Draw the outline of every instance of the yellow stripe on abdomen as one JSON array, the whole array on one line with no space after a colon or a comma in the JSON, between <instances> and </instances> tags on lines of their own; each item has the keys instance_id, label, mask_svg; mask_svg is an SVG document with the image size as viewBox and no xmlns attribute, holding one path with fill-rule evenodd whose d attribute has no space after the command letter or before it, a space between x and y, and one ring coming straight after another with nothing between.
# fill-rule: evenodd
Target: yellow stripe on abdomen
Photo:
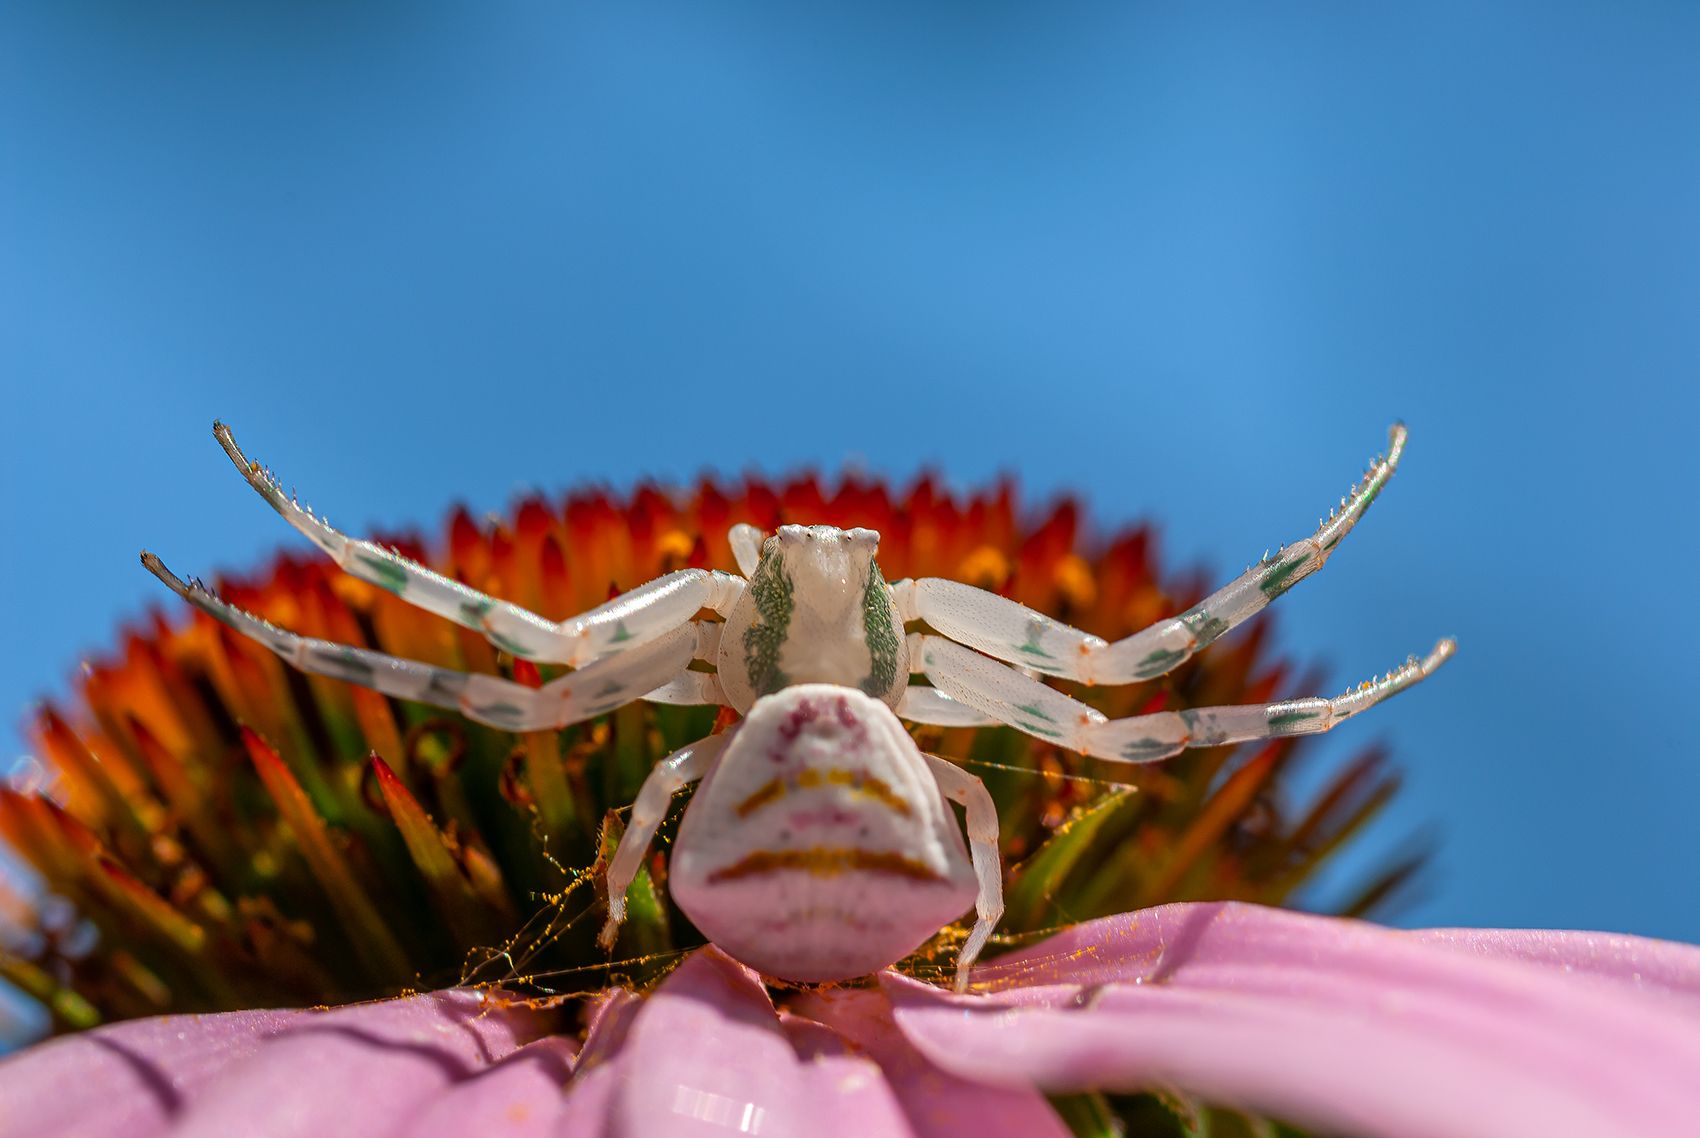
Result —
<instances>
[{"instance_id":1,"label":"yellow stripe on abdomen","mask_svg":"<svg viewBox=\"0 0 1700 1138\"><path fill-rule=\"evenodd\" d=\"M844 768L815 769L806 768L789 777L773 779L761 786L735 807L738 817L747 817L768 805L781 799L793 789L808 789L828 785L845 787L869 798L904 817L912 815L910 805L885 781L861 771Z\"/></svg>"}]
</instances>

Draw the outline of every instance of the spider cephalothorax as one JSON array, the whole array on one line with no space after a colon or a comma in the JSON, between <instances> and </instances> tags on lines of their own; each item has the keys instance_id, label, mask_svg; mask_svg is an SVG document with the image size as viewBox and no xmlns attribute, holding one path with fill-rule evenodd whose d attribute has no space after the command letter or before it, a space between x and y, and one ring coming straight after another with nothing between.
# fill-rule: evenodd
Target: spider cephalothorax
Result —
<instances>
[{"instance_id":1,"label":"spider cephalothorax","mask_svg":"<svg viewBox=\"0 0 1700 1138\"><path fill-rule=\"evenodd\" d=\"M751 552L760 537L753 527L737 526L731 538L741 567L750 577L745 601L727 614L717 662L721 685L730 705L744 713L754 700L791 684L817 682L849 685L894 707L901 701L908 679L908 650L890 591L875 561L880 536L874 530L788 525L759 544L759 556Z\"/></svg>"},{"instance_id":2,"label":"spider cephalothorax","mask_svg":"<svg viewBox=\"0 0 1700 1138\"><path fill-rule=\"evenodd\" d=\"M571 669L537 688L488 674L459 672L288 632L173 576L153 554L142 554L147 567L192 603L300 668L427 704L455 708L472 719L515 732L579 723L634 701L728 705L744 717L726 731L685 746L656 765L633 803L631 821L608 868L607 945L625 916L625 896L676 789L701 779L673 852L672 891L680 906L712 941L769 975L801 982L840 979L872 972L904 956L973 902L977 920L957 959L959 986L1002 914L996 810L980 781L947 761L920 751L901 721L952 726L1002 723L1111 763L1151 763L1192 747L1321 732L1431 674L1453 651L1451 642L1339 697L1159 712L1114 720L1035 678L1037 673L1089 684L1128 684L1165 674L1320 567L1393 475L1406 438L1395 426L1390 448L1314 535L1269 556L1186 612L1112 644L1008 599L955 581L927 577L887 584L876 563L879 534L867 529L783 525L773 537L742 523L729 534L740 574L690 568L667 574L576 617L555 622L443 576L378 545L342 535L293 500L215 424L216 436L247 479L277 511L353 575L472 630L516 657ZM967 849L947 800L965 809Z\"/></svg>"}]
</instances>

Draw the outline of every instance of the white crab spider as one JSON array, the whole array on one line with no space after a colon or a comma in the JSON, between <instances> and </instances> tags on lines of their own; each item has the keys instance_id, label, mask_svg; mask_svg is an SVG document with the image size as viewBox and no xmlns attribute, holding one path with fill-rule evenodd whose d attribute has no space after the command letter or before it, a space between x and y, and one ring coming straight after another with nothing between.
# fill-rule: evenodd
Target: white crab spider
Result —
<instances>
[{"instance_id":1,"label":"white crab spider","mask_svg":"<svg viewBox=\"0 0 1700 1138\"><path fill-rule=\"evenodd\" d=\"M729 536L741 576L695 568L669 573L574 618L553 622L334 529L283 493L275 478L242 454L224 425L214 433L250 484L287 520L351 574L483 635L514 656L573 669L536 689L495 676L464 673L290 633L175 577L149 552L142 562L182 597L306 671L340 678L400 698L457 709L473 720L516 732L567 726L633 701L730 705L742 721L661 760L645 781L607 873L609 911L600 941L610 947L625 913L625 897L676 790L700 780L671 854L670 889L679 906L714 944L765 974L792 981L831 981L872 973L902 958L973 904L977 919L957 958L958 989L1003 912L997 816L981 780L918 748L899 720L942 725L1004 724L1114 763L1147 763L1196 747L1321 732L1428 676L1454 651L1451 642L1339 697L1163 712L1114 720L1032 677L1037 672L1090 684L1127 684L1161 676L1319 568L1384 487L1404 450L1405 429L1395 424L1388 449L1314 535L1266 558L1186 612L1112 644L984 590L936 577L885 583L875 559L879 536L873 530L787 525L771 536L742 523ZM967 849L947 800L965 807Z\"/></svg>"}]
</instances>

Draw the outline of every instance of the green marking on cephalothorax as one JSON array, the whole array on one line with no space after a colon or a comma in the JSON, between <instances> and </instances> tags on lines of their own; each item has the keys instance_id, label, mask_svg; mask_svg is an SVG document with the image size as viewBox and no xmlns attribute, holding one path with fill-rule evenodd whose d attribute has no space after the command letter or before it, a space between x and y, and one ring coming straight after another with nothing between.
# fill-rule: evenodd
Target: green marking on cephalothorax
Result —
<instances>
[{"instance_id":1,"label":"green marking on cephalothorax","mask_svg":"<svg viewBox=\"0 0 1700 1138\"><path fill-rule=\"evenodd\" d=\"M785 687L788 681L779 665L780 649L786 638L795 608L794 583L776 555L761 558L751 578L748 593L758 615L744 634L745 665L756 695L766 695Z\"/></svg>"},{"instance_id":2,"label":"green marking on cephalothorax","mask_svg":"<svg viewBox=\"0 0 1700 1138\"><path fill-rule=\"evenodd\" d=\"M375 584L398 596L404 595L409 578L407 571L390 558L361 551L356 551L356 559L371 572Z\"/></svg>"},{"instance_id":3,"label":"green marking on cephalothorax","mask_svg":"<svg viewBox=\"0 0 1700 1138\"><path fill-rule=\"evenodd\" d=\"M881 698L891 692L897 684L898 633L891 605L890 592L876 563L870 560L868 580L863 599L863 613L866 642L870 655L870 672L861 685L861 690L872 697Z\"/></svg>"}]
</instances>

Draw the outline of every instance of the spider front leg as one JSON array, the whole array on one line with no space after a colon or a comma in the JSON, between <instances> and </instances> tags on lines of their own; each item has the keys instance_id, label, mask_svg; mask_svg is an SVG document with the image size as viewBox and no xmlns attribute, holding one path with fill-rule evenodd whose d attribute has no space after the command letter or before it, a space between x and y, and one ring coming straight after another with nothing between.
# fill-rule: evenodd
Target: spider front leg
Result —
<instances>
[{"instance_id":1,"label":"spider front leg","mask_svg":"<svg viewBox=\"0 0 1700 1138\"><path fill-rule=\"evenodd\" d=\"M1111 644L996 594L951 580L924 578L893 584L893 593L904 621L921 619L942 634L996 658L1049 675L1095 684L1121 684L1147 680L1167 673L1321 567L1338 544L1378 496L1397 468L1408 435L1402 424L1391 427L1388 455L1375 461L1352 492L1311 537L1282 548L1186 612Z\"/></svg>"},{"instance_id":2,"label":"spider front leg","mask_svg":"<svg viewBox=\"0 0 1700 1138\"><path fill-rule=\"evenodd\" d=\"M910 683L895 712L901 718L912 722L943 727L976 727L998 724L998 720L973 706L954 698L939 688Z\"/></svg>"},{"instance_id":3,"label":"spider front leg","mask_svg":"<svg viewBox=\"0 0 1700 1138\"><path fill-rule=\"evenodd\" d=\"M344 535L286 494L274 475L242 453L226 424L214 423L215 437L247 481L286 521L329 555L344 572L390 591L408 603L485 635L497 648L528 660L581 666L601 656L630 649L684 625L704 607L725 616L746 584L734 575L700 569L684 569L647 582L587 612L557 622L474 589L371 542Z\"/></svg>"},{"instance_id":4,"label":"spider front leg","mask_svg":"<svg viewBox=\"0 0 1700 1138\"><path fill-rule=\"evenodd\" d=\"M232 605L200 586L187 584L172 574L155 555L143 552L143 564L184 599L241 634L255 640L300 670L343 680L392 696L456 710L476 721L514 733L560 727L595 717L680 680L712 636L695 623L682 625L631 650L600 659L534 689L493 675L457 672L371 650L294 634Z\"/></svg>"},{"instance_id":5,"label":"spider front leg","mask_svg":"<svg viewBox=\"0 0 1700 1138\"><path fill-rule=\"evenodd\" d=\"M645 779L633 804L630 821L607 868L608 915L597 941L605 951L612 949L626 911L626 895L666 813L672 796L684 787L703 778L718 759L733 732L726 732L689 744L660 761Z\"/></svg>"},{"instance_id":6,"label":"spider front leg","mask_svg":"<svg viewBox=\"0 0 1700 1138\"><path fill-rule=\"evenodd\" d=\"M734 558L740 572L747 578L752 577L759 562L761 547L768 535L758 527L747 523L739 523L732 526L729 531L728 538Z\"/></svg>"},{"instance_id":7,"label":"spider front leg","mask_svg":"<svg viewBox=\"0 0 1700 1138\"><path fill-rule=\"evenodd\" d=\"M989 939L1003 913L1001 858L999 848L999 823L995 804L981 780L940 757L922 753L944 797L964 807L971 861L978 881L975 924L958 954L954 987L959 993L966 990L971 967Z\"/></svg>"},{"instance_id":8,"label":"spider front leg","mask_svg":"<svg viewBox=\"0 0 1700 1138\"><path fill-rule=\"evenodd\" d=\"M1323 732L1429 676L1455 652L1455 642L1443 638L1424 659L1411 658L1403 666L1332 699L1304 698L1265 704L1197 708L1110 720L1094 709L1001 663L939 636L919 636L911 638L912 656L934 684L953 697L1027 733L1104 760L1136 764L1163 760L1185 749Z\"/></svg>"}]
</instances>

